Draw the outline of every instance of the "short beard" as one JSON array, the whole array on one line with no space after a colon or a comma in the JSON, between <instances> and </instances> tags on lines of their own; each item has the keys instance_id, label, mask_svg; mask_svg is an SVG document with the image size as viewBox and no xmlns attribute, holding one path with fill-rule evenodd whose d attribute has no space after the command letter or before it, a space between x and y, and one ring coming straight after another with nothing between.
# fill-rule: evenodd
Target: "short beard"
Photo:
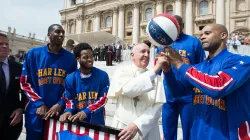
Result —
<instances>
[{"instance_id":1,"label":"short beard","mask_svg":"<svg viewBox=\"0 0 250 140\"><path fill-rule=\"evenodd\" d=\"M80 63L80 67L85 70L89 70L93 68L91 67L89 68L85 66L85 65Z\"/></svg>"}]
</instances>

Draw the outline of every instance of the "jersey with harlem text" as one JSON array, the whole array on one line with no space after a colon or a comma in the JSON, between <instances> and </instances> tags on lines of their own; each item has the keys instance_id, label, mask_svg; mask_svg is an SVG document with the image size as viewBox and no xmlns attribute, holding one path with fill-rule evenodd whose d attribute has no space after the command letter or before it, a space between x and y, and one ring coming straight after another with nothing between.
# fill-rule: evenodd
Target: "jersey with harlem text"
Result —
<instances>
[{"instance_id":1,"label":"jersey with harlem text","mask_svg":"<svg viewBox=\"0 0 250 140\"><path fill-rule=\"evenodd\" d=\"M199 40L199 39L196 38L182 33L176 41L171 45L174 50L178 51L182 58L185 63L188 64L192 65L197 64L204 61L205 57L205 53ZM176 101L177 100L181 100L187 102L191 102L192 100L192 94L193 92L190 93L185 96L178 98L174 98L170 93L170 92L166 86L165 79L164 82L164 88L166 96L167 101L172 102ZM183 79L182 78L182 76L176 68L172 66L172 70L177 80Z\"/></svg>"},{"instance_id":2,"label":"jersey with harlem text","mask_svg":"<svg viewBox=\"0 0 250 140\"><path fill-rule=\"evenodd\" d=\"M56 133L57 137L57 140L93 140L92 138L85 134L76 134L72 132L68 131L70 130L66 130L64 131L60 131Z\"/></svg>"},{"instance_id":3,"label":"jersey with harlem text","mask_svg":"<svg viewBox=\"0 0 250 140\"><path fill-rule=\"evenodd\" d=\"M24 61L22 73L20 81L21 83L21 87L24 91L29 100L29 102L26 107L25 125L27 129L31 129L37 131L42 131L42 120L36 116L36 111L38 107L44 104L49 108L58 103L62 106L65 106L65 102L61 98L64 91L64 81L67 75L71 73L76 70L77 66L77 62L73 55L73 54L62 48L59 53L53 53L49 52L47 44L46 46L39 47L31 49L27 54Z\"/></svg>"},{"instance_id":4,"label":"jersey with harlem text","mask_svg":"<svg viewBox=\"0 0 250 140\"><path fill-rule=\"evenodd\" d=\"M74 114L80 111L83 111L87 116L84 121L92 123L104 125L104 112L104 107L107 101L107 94L109 87L109 78L107 73L106 72L94 67L92 67L92 72L90 77L83 78L81 77L81 73L79 69L74 72L67 77L65 81L65 92L64 97L66 101L66 107L65 112L70 112Z\"/></svg>"},{"instance_id":5,"label":"jersey with harlem text","mask_svg":"<svg viewBox=\"0 0 250 140\"><path fill-rule=\"evenodd\" d=\"M209 140L215 139L226 140L235 140L239 138L242 140L246 140L250 139L249 131L250 115L250 57L233 54L224 49L212 59L208 59L203 62L192 67L188 65L184 64L179 68L180 73L184 78L179 81L175 82L172 72L166 73L168 77L166 81L168 89L176 96L182 96L194 86L193 103L193 112L194 118L191 133L191 139L194 140L200 139ZM191 82L192 86L189 86Z\"/></svg>"}]
</instances>

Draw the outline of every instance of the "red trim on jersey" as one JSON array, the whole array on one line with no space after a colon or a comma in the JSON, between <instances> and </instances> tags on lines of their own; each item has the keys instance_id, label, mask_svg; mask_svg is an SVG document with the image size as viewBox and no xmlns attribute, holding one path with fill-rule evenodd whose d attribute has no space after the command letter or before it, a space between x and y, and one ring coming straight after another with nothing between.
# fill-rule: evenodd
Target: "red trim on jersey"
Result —
<instances>
[{"instance_id":1,"label":"red trim on jersey","mask_svg":"<svg viewBox=\"0 0 250 140\"><path fill-rule=\"evenodd\" d=\"M37 93L35 93L31 86L27 81L27 76L22 75L20 78L20 81L21 89L25 91L27 95L31 100L35 102L36 101L42 99Z\"/></svg>"},{"instance_id":2,"label":"red trim on jersey","mask_svg":"<svg viewBox=\"0 0 250 140\"><path fill-rule=\"evenodd\" d=\"M105 105L107 102L107 98L106 94L107 96L106 92L105 95L98 100L100 101L95 102L95 103L88 106L88 108L89 108L91 112L93 112L104 106L105 106Z\"/></svg>"},{"instance_id":3,"label":"red trim on jersey","mask_svg":"<svg viewBox=\"0 0 250 140\"><path fill-rule=\"evenodd\" d=\"M242 123L238 129L238 136L239 140L250 140L250 131L249 124L246 120L246 122Z\"/></svg>"},{"instance_id":4,"label":"red trim on jersey","mask_svg":"<svg viewBox=\"0 0 250 140\"><path fill-rule=\"evenodd\" d=\"M213 75L203 74L202 72L198 71L194 68L192 67L187 70L186 75L195 81L207 88L213 90L222 90L230 84L233 80L233 78L229 75L221 71L216 75L212 76Z\"/></svg>"},{"instance_id":5,"label":"red trim on jersey","mask_svg":"<svg viewBox=\"0 0 250 140\"><path fill-rule=\"evenodd\" d=\"M73 101L68 99L69 98L62 97L61 99L66 102L66 108L73 109Z\"/></svg>"}]
</instances>

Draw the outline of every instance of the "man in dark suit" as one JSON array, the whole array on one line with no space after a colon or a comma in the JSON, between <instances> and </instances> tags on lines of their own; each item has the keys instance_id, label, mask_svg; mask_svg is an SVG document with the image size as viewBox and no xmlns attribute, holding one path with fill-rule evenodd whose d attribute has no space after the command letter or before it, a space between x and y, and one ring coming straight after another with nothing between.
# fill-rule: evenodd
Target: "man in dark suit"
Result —
<instances>
[{"instance_id":1,"label":"man in dark suit","mask_svg":"<svg viewBox=\"0 0 250 140\"><path fill-rule=\"evenodd\" d=\"M121 58L122 46L119 41L116 48L116 55L117 59L116 60L117 62L121 62Z\"/></svg>"},{"instance_id":2,"label":"man in dark suit","mask_svg":"<svg viewBox=\"0 0 250 140\"><path fill-rule=\"evenodd\" d=\"M0 139L3 140L17 140L22 130L23 118L23 111L25 104L24 102L25 98L24 94L22 94L22 100L20 100L20 78L22 70L22 68L21 64L9 59L8 60L9 50L9 41L6 35L0 33L0 106L1 110L0 117Z\"/></svg>"}]
</instances>

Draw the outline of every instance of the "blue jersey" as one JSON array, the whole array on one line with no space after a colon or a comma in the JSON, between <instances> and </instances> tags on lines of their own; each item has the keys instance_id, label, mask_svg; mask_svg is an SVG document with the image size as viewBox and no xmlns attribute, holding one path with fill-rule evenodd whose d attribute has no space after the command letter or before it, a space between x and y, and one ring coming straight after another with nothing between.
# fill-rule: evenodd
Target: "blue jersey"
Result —
<instances>
[{"instance_id":1,"label":"blue jersey","mask_svg":"<svg viewBox=\"0 0 250 140\"><path fill-rule=\"evenodd\" d=\"M64 81L67 75L71 73L76 70L77 66L77 62L73 55L73 54L62 48L62 50L57 54L49 52L48 46L41 46L43 47L34 48L29 51L26 56L24 61L22 75L20 80L21 84L21 88L25 91L25 93L29 100L29 102L26 108L25 124L27 129L31 129L37 131L42 131L42 121L36 115L36 111L38 107L44 104L49 108L58 103L62 106L65 106L65 102L61 98L64 91Z\"/></svg>"},{"instance_id":2,"label":"blue jersey","mask_svg":"<svg viewBox=\"0 0 250 140\"><path fill-rule=\"evenodd\" d=\"M194 87L195 94L193 94L193 110L194 120L191 132L191 139L195 140L198 139L206 139L210 140L214 139L227 140L227 139L234 140L245 137L249 138L248 134L250 118L250 73L250 57L233 54L224 49L224 50L214 57L192 67L188 65L184 64L179 68L180 74L185 78L176 81L171 71L167 73L167 77L166 84L173 95L182 96L193 87L189 84L191 83Z\"/></svg>"},{"instance_id":3,"label":"blue jersey","mask_svg":"<svg viewBox=\"0 0 250 140\"><path fill-rule=\"evenodd\" d=\"M92 138L85 134L76 134L69 132L71 131L66 130L64 131L57 132L57 140L93 140Z\"/></svg>"},{"instance_id":4,"label":"blue jersey","mask_svg":"<svg viewBox=\"0 0 250 140\"><path fill-rule=\"evenodd\" d=\"M106 97L109 87L109 78L107 73L97 68L93 67L92 70L91 76L87 78L81 78L79 69L74 72L68 76L67 77L65 81L65 93L66 107L65 112L69 112L74 113L81 111L83 111L87 116L84 121L91 123L99 124L104 125L104 107L107 101L107 97Z\"/></svg>"},{"instance_id":5,"label":"blue jersey","mask_svg":"<svg viewBox=\"0 0 250 140\"><path fill-rule=\"evenodd\" d=\"M205 53L200 42L200 40L194 37L182 33L176 41L171 45L174 50L179 51L179 53L181 56L184 62L191 65L197 64L204 61L205 57ZM179 100L187 102L191 102L192 100L192 96L193 92L192 91L188 94L185 94L187 95L180 98L174 98L170 93L170 92L166 86L165 79L164 81L164 88L166 96L166 98L168 102L173 102L177 100ZM178 80L182 79L182 76L176 68L172 66L172 70L176 78L176 80Z\"/></svg>"}]
</instances>

